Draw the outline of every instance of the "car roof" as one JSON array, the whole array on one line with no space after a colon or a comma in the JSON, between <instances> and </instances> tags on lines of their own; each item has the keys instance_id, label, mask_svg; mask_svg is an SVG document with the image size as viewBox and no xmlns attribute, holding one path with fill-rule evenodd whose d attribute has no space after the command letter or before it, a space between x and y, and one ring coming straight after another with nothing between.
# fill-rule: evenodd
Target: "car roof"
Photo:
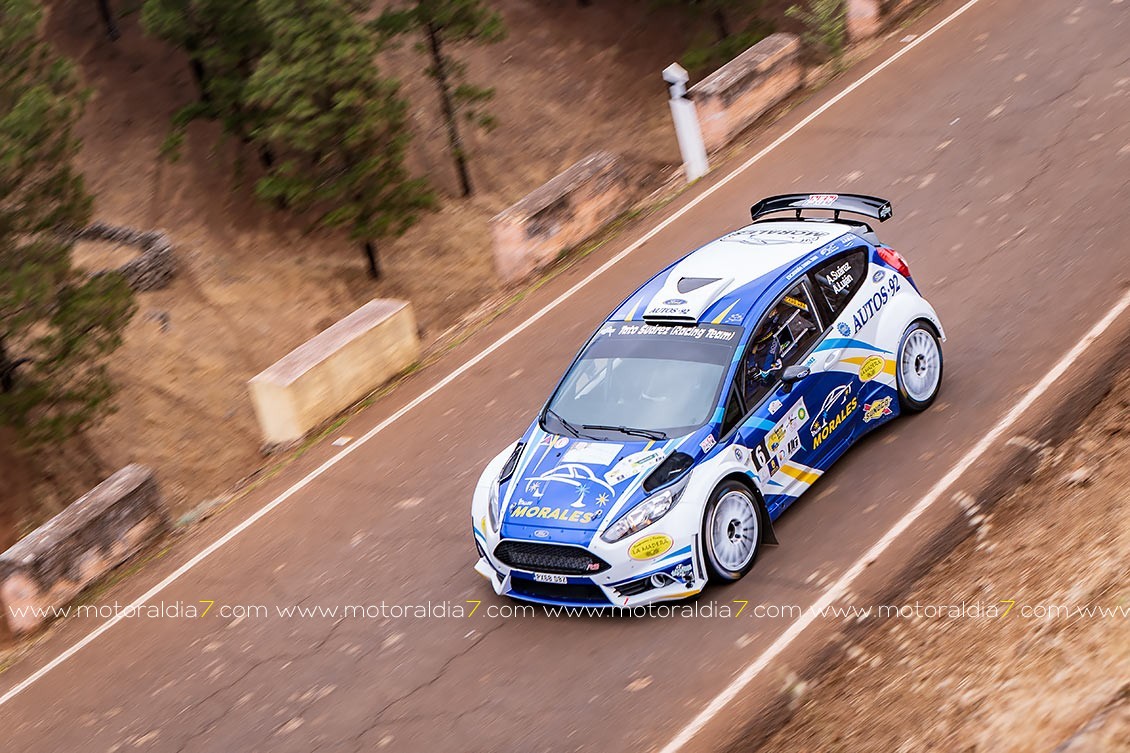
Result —
<instances>
[{"instance_id":1,"label":"car roof","mask_svg":"<svg viewBox=\"0 0 1130 753\"><path fill-rule=\"evenodd\" d=\"M863 244L864 240L853 234L855 227L845 223L771 220L754 223L734 231L695 250L659 273L624 301L610 317L609 321L642 320L668 324L727 323L739 324L756 312L752 310L759 300L799 263L810 264L809 255L822 249L828 257L842 249Z\"/></svg>"}]
</instances>

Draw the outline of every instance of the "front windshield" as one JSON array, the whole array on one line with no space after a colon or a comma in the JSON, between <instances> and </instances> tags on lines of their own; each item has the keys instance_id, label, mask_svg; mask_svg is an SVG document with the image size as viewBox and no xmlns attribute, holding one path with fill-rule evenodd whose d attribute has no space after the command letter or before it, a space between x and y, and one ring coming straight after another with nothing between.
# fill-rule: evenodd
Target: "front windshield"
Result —
<instances>
[{"instance_id":1,"label":"front windshield","mask_svg":"<svg viewBox=\"0 0 1130 753\"><path fill-rule=\"evenodd\" d=\"M740 338L741 328L721 325L664 326L633 322L612 322L603 326L561 382L548 407L546 422L557 433L579 431L591 437L602 431L617 433L620 427L671 436L686 434L707 422L713 413L727 371Z\"/></svg>"}]
</instances>

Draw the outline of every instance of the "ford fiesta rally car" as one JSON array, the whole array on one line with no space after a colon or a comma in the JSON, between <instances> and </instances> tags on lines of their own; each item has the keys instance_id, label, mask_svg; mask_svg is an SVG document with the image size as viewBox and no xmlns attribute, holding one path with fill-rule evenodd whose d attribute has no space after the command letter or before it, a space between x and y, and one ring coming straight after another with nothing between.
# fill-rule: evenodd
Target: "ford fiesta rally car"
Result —
<instances>
[{"instance_id":1,"label":"ford fiesta rally car","mask_svg":"<svg viewBox=\"0 0 1130 753\"><path fill-rule=\"evenodd\" d=\"M775 543L771 523L864 434L903 413L925 410L934 400L942 383L944 330L934 310L919 293L904 258L880 242L870 226L843 213L884 221L893 213L889 201L861 195L799 194L765 198L750 209L754 222L696 250L656 275L617 308L585 345L528 431L489 462L474 491L471 521L479 558L476 568L501 595L550 604L629 607L697 594L709 580L737 581L752 568L761 545ZM831 210L831 218L803 214L810 209ZM789 211L794 217L764 217Z\"/></svg>"}]
</instances>

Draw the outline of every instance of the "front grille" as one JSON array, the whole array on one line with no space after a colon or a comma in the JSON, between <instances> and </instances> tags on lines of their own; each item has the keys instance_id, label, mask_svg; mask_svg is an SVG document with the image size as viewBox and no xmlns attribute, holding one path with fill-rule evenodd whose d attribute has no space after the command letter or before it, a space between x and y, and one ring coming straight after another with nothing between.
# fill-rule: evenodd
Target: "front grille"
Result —
<instances>
[{"instance_id":1,"label":"front grille","mask_svg":"<svg viewBox=\"0 0 1130 753\"><path fill-rule=\"evenodd\" d=\"M510 567L536 572L569 575L591 575L608 569L610 565L583 548L541 543L506 540L500 543L495 551L495 557Z\"/></svg>"},{"instance_id":2,"label":"front grille","mask_svg":"<svg viewBox=\"0 0 1130 753\"><path fill-rule=\"evenodd\" d=\"M511 578L511 587L512 595L562 602L568 602L598 605L610 605L609 601L602 590L594 584L557 584L545 583L523 578Z\"/></svg>"}]
</instances>

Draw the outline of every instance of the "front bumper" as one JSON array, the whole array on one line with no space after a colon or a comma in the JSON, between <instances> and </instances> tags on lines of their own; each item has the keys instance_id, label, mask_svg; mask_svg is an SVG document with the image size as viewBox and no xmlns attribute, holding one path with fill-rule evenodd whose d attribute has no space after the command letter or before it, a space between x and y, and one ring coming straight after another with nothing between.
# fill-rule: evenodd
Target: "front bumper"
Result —
<instances>
[{"instance_id":1,"label":"front bumper","mask_svg":"<svg viewBox=\"0 0 1130 753\"><path fill-rule=\"evenodd\" d=\"M683 599L697 594L706 583L696 535L672 538L672 545L660 555L646 560L633 559L626 554L635 542L657 534L650 529L611 546L601 541L583 549L610 566L600 572L589 575L538 572L534 569L507 565L496 556L499 541L475 526L475 539L480 557L474 569L489 581L497 594L525 601L548 605L596 608L629 608L661 601ZM533 541L521 543L541 544Z\"/></svg>"}]
</instances>

